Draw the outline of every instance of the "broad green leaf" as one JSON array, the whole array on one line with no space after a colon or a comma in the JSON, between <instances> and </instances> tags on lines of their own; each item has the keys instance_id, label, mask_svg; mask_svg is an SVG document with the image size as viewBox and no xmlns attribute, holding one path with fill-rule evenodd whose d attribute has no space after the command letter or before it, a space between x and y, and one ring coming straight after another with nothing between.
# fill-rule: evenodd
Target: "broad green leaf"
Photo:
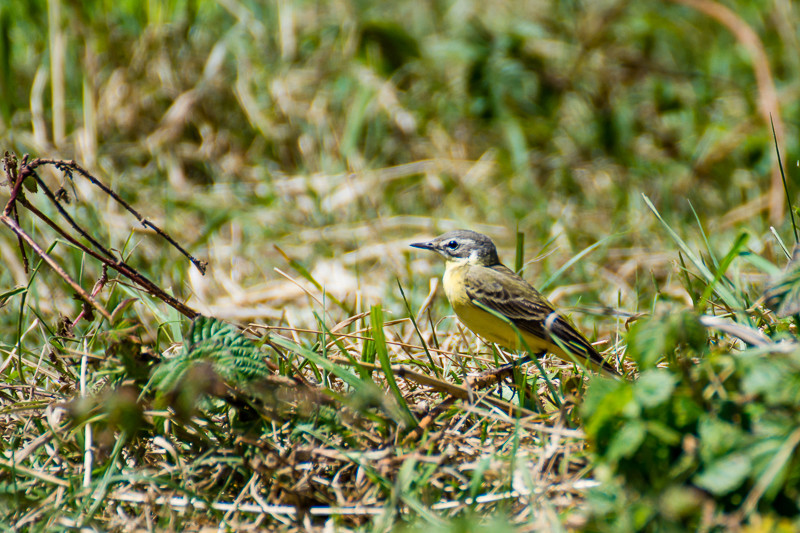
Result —
<instances>
[{"instance_id":1,"label":"broad green leaf","mask_svg":"<svg viewBox=\"0 0 800 533\"><path fill-rule=\"evenodd\" d=\"M634 385L634 396L639 403L646 408L655 407L664 403L669 399L675 387L678 378L666 369L656 368L644 371Z\"/></svg>"},{"instance_id":2,"label":"broad green leaf","mask_svg":"<svg viewBox=\"0 0 800 533\"><path fill-rule=\"evenodd\" d=\"M701 472L694 476L693 480L696 485L707 490L717 496L723 496L738 488L751 473L751 465L750 461L744 454L738 453L733 453L711 463Z\"/></svg>"},{"instance_id":3,"label":"broad green leaf","mask_svg":"<svg viewBox=\"0 0 800 533\"><path fill-rule=\"evenodd\" d=\"M633 385L628 382L597 377L592 379L588 387L584 401L581 409L587 435L594 436L610 421L616 421L628 411L633 399Z\"/></svg>"},{"instance_id":4,"label":"broad green leaf","mask_svg":"<svg viewBox=\"0 0 800 533\"><path fill-rule=\"evenodd\" d=\"M667 347L666 336L667 338L666 328L656 318L638 320L632 327L627 339L628 343L626 354L637 363L642 370L653 368L666 354Z\"/></svg>"},{"instance_id":5,"label":"broad green leaf","mask_svg":"<svg viewBox=\"0 0 800 533\"><path fill-rule=\"evenodd\" d=\"M647 433L644 424L639 420L627 420L620 430L613 436L606 451L605 456L609 461L617 461L621 458L630 457L637 451L644 440Z\"/></svg>"},{"instance_id":6,"label":"broad green leaf","mask_svg":"<svg viewBox=\"0 0 800 533\"><path fill-rule=\"evenodd\" d=\"M739 445L744 435L742 428L726 421L721 420L712 415L709 415L701 420L697 430L701 445L699 450L701 459L708 462L714 460L723 455L727 455Z\"/></svg>"}]
</instances>

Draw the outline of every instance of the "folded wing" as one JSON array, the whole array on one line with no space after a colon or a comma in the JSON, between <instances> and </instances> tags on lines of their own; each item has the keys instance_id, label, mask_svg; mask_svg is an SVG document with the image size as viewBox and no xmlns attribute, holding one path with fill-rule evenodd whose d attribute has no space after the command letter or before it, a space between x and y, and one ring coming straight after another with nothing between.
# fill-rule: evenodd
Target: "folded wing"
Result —
<instances>
[{"instance_id":1,"label":"folded wing","mask_svg":"<svg viewBox=\"0 0 800 533\"><path fill-rule=\"evenodd\" d=\"M503 315L512 321L520 331L525 332L538 338L547 339L555 346L559 346L569 352L578 360L588 362L593 366L614 374L618 374L568 320L557 313L550 302L522 278L502 264L491 267L481 267L470 269L465 278L466 291L470 298Z\"/></svg>"}]
</instances>

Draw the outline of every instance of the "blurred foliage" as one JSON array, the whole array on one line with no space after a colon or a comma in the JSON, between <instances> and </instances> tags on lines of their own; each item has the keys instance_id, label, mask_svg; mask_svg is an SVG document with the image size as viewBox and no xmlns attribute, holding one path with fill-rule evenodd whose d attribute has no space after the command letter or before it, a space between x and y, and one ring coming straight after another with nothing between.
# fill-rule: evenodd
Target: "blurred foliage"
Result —
<instances>
[{"instance_id":1,"label":"blurred foliage","mask_svg":"<svg viewBox=\"0 0 800 533\"><path fill-rule=\"evenodd\" d=\"M371 308L374 330L384 330L383 308L407 316L393 278L409 288L410 309L423 300L436 267L405 252L413 234L435 234L445 227L492 228L508 265L517 231L537 260L528 278L557 272L563 301L652 313L626 330L597 319L596 336L628 341L627 354L642 370L636 383L592 380L581 413L598 461L592 471L604 483L590 494L588 531L675 530L740 527L789 530L798 525L798 352L776 348L796 334L796 265L774 281L766 296L784 318L777 319L754 303L783 259L770 229L765 199L775 158L771 131L760 110L753 58L728 29L698 10L676 2L598 2L500 1L369 2L137 0L32 1L0 3L0 136L3 150L76 160L96 173L212 266L202 280L85 184L56 175L73 201L68 207L98 238L151 278L172 285L177 296L238 321L252 318L322 329ZM102 362L89 366L95 398L69 404L77 428L94 419L103 448L120 447L143 433L141 394L158 353L181 338L181 318L147 296L113 279L101 297L109 310L129 301L111 333L99 321L77 326L72 337L58 333L62 316L75 316L80 305L46 267L24 271L11 233L0 234L0 342L8 386L71 395L79 388L74 353L88 352ZM263 375L255 344L209 325L191 331L179 356L158 366L153 378L188 417L200 397ZM786 129L780 142L786 162L799 159L800 41L797 6L788 0L725 3L759 38L769 60ZM99 268L36 220L20 221L80 283L92 287ZM747 348L705 328L700 315L720 309L771 339L768 348ZM320 378L356 379L319 353L320 344L282 346ZM276 289L273 269L287 265L324 294L317 302ZM364 385L362 405L381 405L385 419L409 418L407 400L392 386L398 406ZM176 423L182 439L233 448L232 436L212 423L209 436ZM318 432L302 409L283 438L287 447ZM366 469L382 493L407 495L397 483ZM50 494L36 489L25 495L3 483L15 505ZM364 343L364 355L387 366L386 346ZM659 226L666 219L684 240L677 251ZM336 436L342 413L325 413L320 423ZM59 450L79 465L81 448L71 440ZM800 179L792 163L787 178L791 205ZM341 442L363 444L373 437L347 431ZM56 210L31 192L27 197L54 219ZM4 396L7 412L16 412L20 394ZM647 212L642 192L658 207L659 219ZM182 486L181 473L169 470L164 481ZM559 270L584 249L592 251L565 271ZM450 313L439 300L429 318ZM777 225L776 235L788 235L789 220ZM452 528L473 529L466 519ZM515 264L527 264L520 248ZM135 343L125 332L138 329Z\"/></svg>"},{"instance_id":2,"label":"blurred foliage","mask_svg":"<svg viewBox=\"0 0 800 533\"><path fill-rule=\"evenodd\" d=\"M668 1L656 5L616 2L391 3L235 2L230 4L189 1L49 3L39 0L0 5L0 66L7 65L0 133L15 152L74 158L103 176L133 205L148 205L154 218L179 221L180 238L212 266L247 287L264 279L285 259L265 243L277 242L309 271L316 262L375 245L387 246L390 253L369 252L347 266L363 284L374 271L406 276L395 241L410 232L436 234L441 223L464 227L492 224L501 247L511 247L514 228L531 236L528 246L553 246L536 265L537 272L552 272L579 251L606 238L605 243L563 275L563 282L584 282L605 271L626 281L621 288L593 281L583 293L585 299L636 310L649 307L654 289L641 279L669 282L670 272L661 265L632 269L620 264L657 249L653 220L644 210L638 193L648 194L667 218L690 224L698 212L717 235L714 247L726 247L734 226L748 223L755 252L773 256L763 202L774 160L770 129L760 116L752 60L726 28L702 13ZM781 96L782 116L796 116L800 68L797 29L782 22L795 12L792 3L778 0L760 9L741 1L732 7L763 41ZM134 265L173 281L179 294L188 295L186 266L148 245L131 256ZM101 224L109 215L81 188L80 207L104 229L111 244L128 253L132 243L129 223ZM53 147L53 94L64 93L66 140ZM375 283L373 293L397 313L403 310L391 283ZM798 158L796 124L788 119L783 147L787 162ZM53 65L49 46L63 38L64 65ZM227 289L219 273L208 282L212 296ZM48 21L54 5L61 6L60 25ZM64 86L52 85L62 70ZM354 302L353 292L335 297ZM429 218L405 221L410 214Z\"/></svg>"},{"instance_id":3,"label":"blurred foliage","mask_svg":"<svg viewBox=\"0 0 800 533\"><path fill-rule=\"evenodd\" d=\"M765 304L775 311L778 316L783 317L800 314L800 247L796 244L785 270L780 276L776 276L765 292Z\"/></svg>"},{"instance_id":4,"label":"blurred foliage","mask_svg":"<svg viewBox=\"0 0 800 533\"><path fill-rule=\"evenodd\" d=\"M749 57L739 52L734 37L714 20L686 7L666 2L658 4L541 2L510 2L488 5L443 2L384 4L380 3L242 2L229 5L188 1L110 4L99 1L61 4L66 51L65 78L68 130L76 137L91 102L96 102L97 162L112 176L136 177L118 182L134 195L168 177L172 186L165 194L185 198L188 184L265 183L234 218L243 218L262 201L289 215L288 224L324 225L398 213L424 213L429 207L465 223L486 221L546 235L554 219L561 218L581 244L604 235L613 227L630 228L632 189L652 194L660 204L689 216L684 196L691 195L698 212L721 213L764 192L773 158L769 129L755 114L757 96ZM281 200L273 184L287 175L378 168L432 158L476 159L489 154L498 161L490 180L472 184L453 171L441 172L436 187L412 175L390 193L383 187L365 199L330 212L323 204L293 211L272 203ZM14 20L5 30L11 37L0 64L13 66L2 128L18 152L39 152L44 149L23 133L31 122L30 91L37 69L48 75L48 37L47 6L42 0L4 6L1 20ZM782 100L787 118L797 113L792 80L798 79L797 35L773 30L770 22L793 7L779 0L762 11L743 1L737 11L765 42L778 83L788 85ZM797 132L789 128L787 161L797 158ZM278 223L262 230L261 238L278 237L290 228ZM563 213L563 197L574 198L576 214ZM598 210L605 218L601 224L585 224Z\"/></svg>"},{"instance_id":5,"label":"blurred foliage","mask_svg":"<svg viewBox=\"0 0 800 533\"><path fill-rule=\"evenodd\" d=\"M652 319L637 324L626 352L643 368L636 383L592 380L582 411L588 438L597 453L597 476L606 483L588 497L595 515L589 529L597 531L679 531L737 527L754 517L797 528L800 499L800 395L800 348L777 344L737 351L707 350L701 328L693 314L687 313L669 320ZM660 339L656 347L676 356L667 368L654 368L651 341ZM694 363L689 358L700 356Z\"/></svg>"}]
</instances>

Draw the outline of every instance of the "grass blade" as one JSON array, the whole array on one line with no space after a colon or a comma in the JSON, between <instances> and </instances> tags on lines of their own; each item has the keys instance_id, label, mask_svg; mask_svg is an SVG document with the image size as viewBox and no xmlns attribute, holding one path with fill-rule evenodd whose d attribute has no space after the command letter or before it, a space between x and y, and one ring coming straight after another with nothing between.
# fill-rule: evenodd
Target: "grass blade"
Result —
<instances>
[{"instance_id":1,"label":"grass blade","mask_svg":"<svg viewBox=\"0 0 800 533\"><path fill-rule=\"evenodd\" d=\"M710 298L711 294L714 289L722 279L726 279L724 275L734 258L738 257L740 251L744 246L749 238L746 233L740 233L730 250L723 259L721 263L717 267L717 271L713 281L706 286L700 298L699 302L706 301Z\"/></svg>"},{"instance_id":2,"label":"grass blade","mask_svg":"<svg viewBox=\"0 0 800 533\"><path fill-rule=\"evenodd\" d=\"M651 210L673 240L684 254L700 273L707 283L714 285L714 289L726 305L733 310L742 310L741 304L729 289L714 282L716 277L669 225L665 221L647 196L642 194L643 199L650 210Z\"/></svg>"},{"instance_id":3,"label":"grass blade","mask_svg":"<svg viewBox=\"0 0 800 533\"><path fill-rule=\"evenodd\" d=\"M404 292L399 279L396 279L397 283L408 312L409 313L409 317L418 336L421 344L430 363L430 367L437 376L441 378L441 373L438 367L434 361L420 330L417 323L409 303Z\"/></svg>"},{"instance_id":4,"label":"grass blade","mask_svg":"<svg viewBox=\"0 0 800 533\"><path fill-rule=\"evenodd\" d=\"M516 245L515 266L514 271L519 274L523 268L524 262L524 243L525 237L523 232L517 231L516 236Z\"/></svg>"},{"instance_id":5,"label":"grass blade","mask_svg":"<svg viewBox=\"0 0 800 533\"><path fill-rule=\"evenodd\" d=\"M586 248L573 257L558 269L540 286L539 290L542 291L546 290L554 281L560 277L563 272L567 270L573 265L589 253L611 238L610 236L601 240Z\"/></svg>"},{"instance_id":6,"label":"grass blade","mask_svg":"<svg viewBox=\"0 0 800 533\"><path fill-rule=\"evenodd\" d=\"M800 243L800 239L798 236L798 229L796 223L790 195L788 190L788 186L785 175L775 130L772 116L770 113L770 121L776 153L782 180L788 205L788 209L790 214L796 244Z\"/></svg>"},{"instance_id":7,"label":"grass blade","mask_svg":"<svg viewBox=\"0 0 800 533\"><path fill-rule=\"evenodd\" d=\"M409 408L405 399L396 382L389 358L386 340L383 330L383 316L381 307L378 304L371 307L371 319L372 333L375 343L376 353L388 384L400 408L401 413L407 426L416 426L418 422Z\"/></svg>"}]
</instances>

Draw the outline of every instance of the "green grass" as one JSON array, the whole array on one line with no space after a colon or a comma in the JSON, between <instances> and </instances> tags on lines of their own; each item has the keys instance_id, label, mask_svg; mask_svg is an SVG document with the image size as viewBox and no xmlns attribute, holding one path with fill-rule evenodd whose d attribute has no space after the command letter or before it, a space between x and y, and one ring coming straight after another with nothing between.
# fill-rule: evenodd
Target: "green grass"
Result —
<instances>
[{"instance_id":1,"label":"green grass","mask_svg":"<svg viewBox=\"0 0 800 533\"><path fill-rule=\"evenodd\" d=\"M182 255L81 175L42 165L36 174L96 244L81 237L39 187L17 205L19 225L86 294L102 279L102 264L82 247L104 248L131 268L122 274L110 267L89 314L66 281L26 246L27 269L14 232L0 225L0 522L23 529L179 529L260 527L322 530L330 517L338 528L365 530L579 529L589 531L794 530L797 517L796 266L784 270L795 232L786 206L796 204L800 50L796 8L789 2L728 2L741 31L751 29L760 42L748 48L709 14L678 3L496 2L492 3L130 2L36 2L0 5L0 136L3 152L77 162L209 267L204 277ZM548 359L521 369L512 380L522 388L473 386L474 376L507 360L458 324L441 291L441 264L406 245L461 226L491 235L503 260L544 291L610 357L639 379L615 384ZM188 309L165 304L168 295L216 321L190 322ZM149 292L130 278L131 269L153 282ZM774 85L778 106L766 97Z\"/></svg>"}]
</instances>

